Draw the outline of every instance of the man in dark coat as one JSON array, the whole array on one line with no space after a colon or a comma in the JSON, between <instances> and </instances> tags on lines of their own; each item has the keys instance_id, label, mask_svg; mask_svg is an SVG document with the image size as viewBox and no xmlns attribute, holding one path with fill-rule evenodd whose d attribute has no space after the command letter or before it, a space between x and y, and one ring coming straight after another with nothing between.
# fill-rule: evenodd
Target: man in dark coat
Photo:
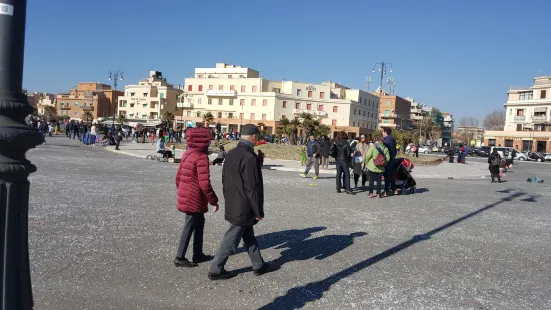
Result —
<instances>
[{"instance_id":1,"label":"man in dark coat","mask_svg":"<svg viewBox=\"0 0 551 310\"><path fill-rule=\"evenodd\" d=\"M269 265L265 263L261 256L259 245L255 236L253 226L264 218L264 195L263 180L261 168L261 159L255 154L254 149L258 139L259 131L255 125L247 124L241 130L241 140L235 149L230 150L227 154L224 164L222 174L223 192L225 200L225 219L230 223L230 227L225 234L212 262L208 278L212 280L230 279L234 274L226 271L224 267L229 257L242 239L251 261L255 275L259 276L272 270Z\"/></svg>"},{"instance_id":2,"label":"man in dark coat","mask_svg":"<svg viewBox=\"0 0 551 310\"><path fill-rule=\"evenodd\" d=\"M392 191L397 194L396 186L394 182L394 160L396 157L397 151L395 138L392 136L390 128L384 128L383 133L383 145L389 149L390 158L385 168L384 175L384 196L386 197Z\"/></svg>"}]
</instances>

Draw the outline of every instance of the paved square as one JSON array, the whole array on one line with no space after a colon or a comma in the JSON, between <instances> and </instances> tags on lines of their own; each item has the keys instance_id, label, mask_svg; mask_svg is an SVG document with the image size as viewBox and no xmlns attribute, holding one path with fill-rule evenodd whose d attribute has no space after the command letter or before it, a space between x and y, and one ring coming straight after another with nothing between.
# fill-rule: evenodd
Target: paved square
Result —
<instances>
[{"instance_id":1,"label":"paved square","mask_svg":"<svg viewBox=\"0 0 551 310\"><path fill-rule=\"evenodd\" d=\"M316 180L299 178L295 173L264 170L266 219L255 227L265 261L280 264L281 270L259 277L253 277L247 255L241 252L230 258L226 268L240 272L236 278L221 283L207 280L208 263L193 269L178 269L172 265L184 218L175 208L175 165L155 162L108 152L98 147L88 147L60 138L51 138L46 145L30 151L28 156L39 170L31 176L30 229L31 263L36 309L290 309L303 307L315 309L551 309L551 248L551 215L550 200L551 166L534 163L521 163L506 177L507 183L491 185L487 179L460 180L434 179L418 179L420 194L369 201L364 193L353 196L335 193L334 179L329 177ZM205 230L205 252L213 255L227 226L222 211L207 215ZM221 167L211 168L211 180L224 208L220 181ZM530 185L524 181L531 175L537 175L548 183Z\"/></svg>"}]
</instances>

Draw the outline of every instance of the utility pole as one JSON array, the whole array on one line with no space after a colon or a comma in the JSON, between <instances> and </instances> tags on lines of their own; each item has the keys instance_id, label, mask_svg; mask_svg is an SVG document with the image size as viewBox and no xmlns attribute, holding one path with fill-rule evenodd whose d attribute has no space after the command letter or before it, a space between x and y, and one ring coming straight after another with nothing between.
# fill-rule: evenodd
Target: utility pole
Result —
<instances>
[{"instance_id":1,"label":"utility pole","mask_svg":"<svg viewBox=\"0 0 551 310\"><path fill-rule=\"evenodd\" d=\"M27 0L0 0L0 159L0 252L0 310L28 310L33 308L33 301L29 262L28 237L28 215L30 183L28 179L29 174L34 172L38 169L25 157L27 151L42 143L44 138L37 129L29 126L25 123L25 118L33 112L33 108L29 105L27 97L22 91L26 16Z\"/></svg>"}]
</instances>

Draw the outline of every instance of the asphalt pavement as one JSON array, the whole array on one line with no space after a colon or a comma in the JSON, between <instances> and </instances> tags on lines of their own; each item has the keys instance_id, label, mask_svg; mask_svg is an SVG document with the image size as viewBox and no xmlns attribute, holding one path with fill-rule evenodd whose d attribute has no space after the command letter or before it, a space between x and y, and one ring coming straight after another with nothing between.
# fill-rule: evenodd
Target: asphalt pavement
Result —
<instances>
[{"instance_id":1,"label":"asphalt pavement","mask_svg":"<svg viewBox=\"0 0 551 310\"><path fill-rule=\"evenodd\" d=\"M281 267L277 271L257 278L252 274L248 257L241 251L231 257L226 268L240 273L235 279L215 283L207 279L208 263L193 269L178 269L172 265L183 223L183 215L176 210L175 175L177 165L156 162L109 152L99 147L85 146L63 138L50 138L47 145L29 151L28 157L39 169L31 176L30 217L29 221L31 262L36 309L297 309L551 309L551 247L551 211L549 207L551 166L522 162L504 177L505 183L491 185L488 179L419 179L417 194L369 200L363 191L354 196L336 193L334 176L315 180L298 178L295 173L264 169L266 218L255 227L265 260ZM221 167L215 165L211 170L212 183L221 200L221 212L207 215L204 246L206 254L214 254L228 225L223 219L224 205L221 184ZM534 175L546 180L543 184L526 183L526 178Z\"/></svg>"}]
</instances>

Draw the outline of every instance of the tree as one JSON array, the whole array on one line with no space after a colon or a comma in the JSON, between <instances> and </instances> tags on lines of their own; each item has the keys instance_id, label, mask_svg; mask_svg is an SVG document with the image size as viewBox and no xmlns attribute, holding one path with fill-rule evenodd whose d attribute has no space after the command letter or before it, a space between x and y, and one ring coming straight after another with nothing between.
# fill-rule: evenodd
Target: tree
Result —
<instances>
[{"instance_id":1,"label":"tree","mask_svg":"<svg viewBox=\"0 0 551 310\"><path fill-rule=\"evenodd\" d=\"M417 141L420 145L430 139L431 143L438 139L441 135L442 132L440 126L431 118L425 118L418 122L416 128L412 134L412 140Z\"/></svg>"},{"instance_id":2,"label":"tree","mask_svg":"<svg viewBox=\"0 0 551 310\"><path fill-rule=\"evenodd\" d=\"M126 115L122 114L119 114L117 120L118 123L122 125L127 122L127 120Z\"/></svg>"},{"instance_id":3,"label":"tree","mask_svg":"<svg viewBox=\"0 0 551 310\"><path fill-rule=\"evenodd\" d=\"M315 132L317 126L319 126L319 121L315 120L311 114L309 113L304 112L300 115L300 119L303 119L301 120L299 125L303 130L302 135L305 139L311 132Z\"/></svg>"},{"instance_id":4,"label":"tree","mask_svg":"<svg viewBox=\"0 0 551 310\"><path fill-rule=\"evenodd\" d=\"M172 125L174 121L175 117L173 113L168 111L167 111L163 113L161 117L161 123L164 127L168 128L172 128Z\"/></svg>"},{"instance_id":5,"label":"tree","mask_svg":"<svg viewBox=\"0 0 551 310\"><path fill-rule=\"evenodd\" d=\"M46 106L44 109L44 114L43 116L48 120L52 120L56 118L57 116L57 110L55 107L51 106Z\"/></svg>"},{"instance_id":6,"label":"tree","mask_svg":"<svg viewBox=\"0 0 551 310\"><path fill-rule=\"evenodd\" d=\"M462 117L459 122L459 126L462 127L478 127L479 125L479 121L477 118L471 117Z\"/></svg>"},{"instance_id":7,"label":"tree","mask_svg":"<svg viewBox=\"0 0 551 310\"><path fill-rule=\"evenodd\" d=\"M88 122L93 121L94 118L92 113L89 111L85 111L82 115L82 119L84 122Z\"/></svg>"},{"instance_id":8,"label":"tree","mask_svg":"<svg viewBox=\"0 0 551 310\"><path fill-rule=\"evenodd\" d=\"M505 119L506 117L506 112L501 110L496 110L487 114L484 119L483 124L485 129L488 130L500 131L504 130Z\"/></svg>"},{"instance_id":9,"label":"tree","mask_svg":"<svg viewBox=\"0 0 551 310\"><path fill-rule=\"evenodd\" d=\"M292 145L296 145L296 137L300 123L299 121L295 119L291 121L287 118L284 116L280 119L280 123L281 127L278 130L279 133L285 135L289 140Z\"/></svg>"},{"instance_id":10,"label":"tree","mask_svg":"<svg viewBox=\"0 0 551 310\"><path fill-rule=\"evenodd\" d=\"M331 130L332 129L328 126L324 124L320 124L316 129L316 132L317 136L321 137L322 136L327 136L330 134Z\"/></svg>"},{"instance_id":11,"label":"tree","mask_svg":"<svg viewBox=\"0 0 551 310\"><path fill-rule=\"evenodd\" d=\"M269 134L268 133L265 129L266 125L262 122L259 122L257 125L259 128L261 135L261 136L265 136Z\"/></svg>"},{"instance_id":12,"label":"tree","mask_svg":"<svg viewBox=\"0 0 551 310\"><path fill-rule=\"evenodd\" d=\"M212 123L214 121L214 117L212 113L209 112L205 114L204 113L203 117L202 117L205 124L205 127L208 127L210 123Z\"/></svg>"}]
</instances>

